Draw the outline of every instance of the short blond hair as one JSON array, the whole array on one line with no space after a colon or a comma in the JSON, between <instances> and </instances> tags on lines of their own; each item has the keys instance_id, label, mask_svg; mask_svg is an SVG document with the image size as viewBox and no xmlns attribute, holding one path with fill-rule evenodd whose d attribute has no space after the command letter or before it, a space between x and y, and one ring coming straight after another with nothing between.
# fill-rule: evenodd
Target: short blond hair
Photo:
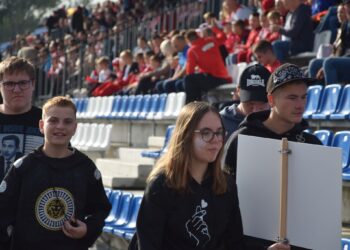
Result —
<instances>
[{"instance_id":1,"label":"short blond hair","mask_svg":"<svg viewBox=\"0 0 350 250\"><path fill-rule=\"evenodd\" d=\"M42 114L43 118L47 113L50 108L55 107L64 107L71 108L76 114L77 110L76 107L72 100L70 98L62 96L57 96L47 100L43 106L42 110L43 110Z\"/></svg>"}]
</instances>

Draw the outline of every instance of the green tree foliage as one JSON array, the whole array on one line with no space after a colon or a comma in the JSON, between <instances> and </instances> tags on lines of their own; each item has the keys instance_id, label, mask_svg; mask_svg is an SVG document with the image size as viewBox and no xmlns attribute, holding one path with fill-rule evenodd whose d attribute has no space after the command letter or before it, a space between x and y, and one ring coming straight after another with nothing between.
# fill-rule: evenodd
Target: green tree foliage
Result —
<instances>
[{"instance_id":1,"label":"green tree foliage","mask_svg":"<svg viewBox=\"0 0 350 250\"><path fill-rule=\"evenodd\" d=\"M39 23L46 11L56 6L58 1L56 0L1 0L0 3L0 42L8 40L12 38L17 34L25 34L34 30Z\"/></svg>"}]
</instances>

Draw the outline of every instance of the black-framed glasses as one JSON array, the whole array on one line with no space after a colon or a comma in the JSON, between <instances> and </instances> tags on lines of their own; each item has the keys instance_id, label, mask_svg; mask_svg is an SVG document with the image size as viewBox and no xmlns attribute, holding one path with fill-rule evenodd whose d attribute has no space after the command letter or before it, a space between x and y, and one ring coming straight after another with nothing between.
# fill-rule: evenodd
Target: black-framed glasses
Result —
<instances>
[{"instance_id":1,"label":"black-framed glasses","mask_svg":"<svg viewBox=\"0 0 350 250\"><path fill-rule=\"evenodd\" d=\"M32 81L30 80L21 80L16 82L14 81L6 81L1 83L7 91L8 90L13 90L17 84L18 86L21 90L25 90L29 88L32 83Z\"/></svg>"},{"instance_id":2,"label":"black-framed glasses","mask_svg":"<svg viewBox=\"0 0 350 250\"><path fill-rule=\"evenodd\" d=\"M214 132L214 131L208 128L204 128L204 129L195 130L194 132L196 133L200 133L202 140L206 142L211 142L213 139L215 135L219 140L223 141L226 135L226 131L222 129L218 129L220 130Z\"/></svg>"}]
</instances>

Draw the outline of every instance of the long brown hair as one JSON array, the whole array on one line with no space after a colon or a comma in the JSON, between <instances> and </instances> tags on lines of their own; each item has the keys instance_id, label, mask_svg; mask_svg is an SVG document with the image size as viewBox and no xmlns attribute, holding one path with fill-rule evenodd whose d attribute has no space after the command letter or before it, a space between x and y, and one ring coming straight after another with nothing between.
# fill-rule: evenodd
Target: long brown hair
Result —
<instances>
[{"instance_id":1,"label":"long brown hair","mask_svg":"<svg viewBox=\"0 0 350 250\"><path fill-rule=\"evenodd\" d=\"M168 151L159 159L149 177L147 181L150 181L160 174L165 174L166 182L169 187L181 192L184 191L189 191L189 184L190 176L189 169L191 161L191 155L193 155L193 136L198 124L204 115L209 112L215 113L218 117L223 127L222 121L217 109L209 104L204 102L193 102L184 106L179 115L176 122L172 137L170 139ZM217 157L214 162L210 163L209 171L213 178L213 182L212 189L215 194L221 194L225 192L227 187L225 176L221 168L221 159L223 150L223 146L219 152Z\"/></svg>"}]
</instances>

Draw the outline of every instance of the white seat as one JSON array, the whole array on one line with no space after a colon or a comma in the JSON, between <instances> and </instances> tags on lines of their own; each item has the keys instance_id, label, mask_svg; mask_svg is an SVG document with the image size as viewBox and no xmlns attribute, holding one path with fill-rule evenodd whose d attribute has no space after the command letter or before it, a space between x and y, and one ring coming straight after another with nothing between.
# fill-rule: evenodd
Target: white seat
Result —
<instances>
[{"instance_id":1,"label":"white seat","mask_svg":"<svg viewBox=\"0 0 350 250\"><path fill-rule=\"evenodd\" d=\"M186 96L185 92L180 92L176 94L176 105L173 113L172 114L172 118L174 118L178 117L179 114L182 108L185 104L186 100Z\"/></svg>"},{"instance_id":2,"label":"white seat","mask_svg":"<svg viewBox=\"0 0 350 250\"><path fill-rule=\"evenodd\" d=\"M75 146L80 139L81 139L82 133L84 126L84 124L83 123L79 123L78 122L76 131L74 135L71 139L70 142L73 147L75 147Z\"/></svg>"},{"instance_id":3,"label":"white seat","mask_svg":"<svg viewBox=\"0 0 350 250\"><path fill-rule=\"evenodd\" d=\"M89 140L91 134L92 128L92 124L88 123L86 123L85 128L83 132L83 134L80 140L76 145L77 148L80 149L84 147Z\"/></svg>"},{"instance_id":4,"label":"white seat","mask_svg":"<svg viewBox=\"0 0 350 250\"><path fill-rule=\"evenodd\" d=\"M164 113L163 117L166 119L173 118L173 114L175 110L176 107L177 95L176 93L170 93L168 96Z\"/></svg>"},{"instance_id":5,"label":"white seat","mask_svg":"<svg viewBox=\"0 0 350 250\"><path fill-rule=\"evenodd\" d=\"M108 100L108 96L105 96L101 98L101 103L98 110L97 110L96 114L96 118L100 118L103 117L104 114L107 107Z\"/></svg>"},{"instance_id":6,"label":"white seat","mask_svg":"<svg viewBox=\"0 0 350 250\"><path fill-rule=\"evenodd\" d=\"M90 125L90 133L88 138L87 139L86 143L79 148L82 150L88 151L96 141L98 138L98 128L99 124L94 123Z\"/></svg>"},{"instance_id":7,"label":"white seat","mask_svg":"<svg viewBox=\"0 0 350 250\"><path fill-rule=\"evenodd\" d=\"M86 112L84 112L81 116L81 118L85 119L91 117L91 115L93 111L96 104L96 97L90 97L88 100L87 109L86 107Z\"/></svg>"},{"instance_id":8,"label":"white seat","mask_svg":"<svg viewBox=\"0 0 350 250\"><path fill-rule=\"evenodd\" d=\"M164 118L165 113L170 111L173 107L175 104L176 93L169 93L167 96L164 111L160 111L155 114L153 118L155 120L160 120Z\"/></svg>"},{"instance_id":9,"label":"white seat","mask_svg":"<svg viewBox=\"0 0 350 250\"><path fill-rule=\"evenodd\" d=\"M98 135L98 139L96 141L90 148L92 150L100 151L104 150L109 146L110 142L111 133L113 126L112 124L109 124L99 127Z\"/></svg>"},{"instance_id":10,"label":"white seat","mask_svg":"<svg viewBox=\"0 0 350 250\"><path fill-rule=\"evenodd\" d=\"M102 113L102 117L109 117L112 111L113 106L114 96L108 96L106 105L103 115Z\"/></svg>"},{"instance_id":11,"label":"white seat","mask_svg":"<svg viewBox=\"0 0 350 250\"><path fill-rule=\"evenodd\" d=\"M93 107L90 113L91 114L88 114L87 118L93 119L94 117L95 119L99 111L100 107L102 103L102 97L98 96L99 97L95 97L95 102Z\"/></svg>"}]
</instances>

